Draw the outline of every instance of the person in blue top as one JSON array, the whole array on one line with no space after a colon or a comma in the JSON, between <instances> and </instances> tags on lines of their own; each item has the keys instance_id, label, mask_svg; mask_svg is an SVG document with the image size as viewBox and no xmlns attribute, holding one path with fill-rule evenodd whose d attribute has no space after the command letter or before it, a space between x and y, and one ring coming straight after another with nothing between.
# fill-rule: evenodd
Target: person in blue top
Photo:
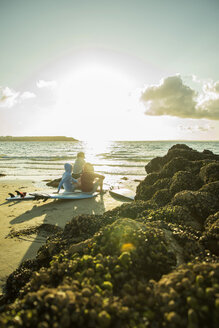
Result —
<instances>
[{"instance_id":1,"label":"person in blue top","mask_svg":"<svg viewBox=\"0 0 219 328\"><path fill-rule=\"evenodd\" d=\"M64 167L65 169L65 171L59 184L57 192L58 194L59 192L62 187L63 186L66 192L74 192L78 184L78 181L72 177L72 165L68 163L65 163Z\"/></svg>"}]
</instances>

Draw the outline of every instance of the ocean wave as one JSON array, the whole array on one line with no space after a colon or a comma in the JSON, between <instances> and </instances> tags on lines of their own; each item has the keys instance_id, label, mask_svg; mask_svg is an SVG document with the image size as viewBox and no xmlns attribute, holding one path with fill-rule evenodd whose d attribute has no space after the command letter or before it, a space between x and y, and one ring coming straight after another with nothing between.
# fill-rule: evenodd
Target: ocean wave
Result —
<instances>
[{"instance_id":1,"label":"ocean wave","mask_svg":"<svg viewBox=\"0 0 219 328\"><path fill-rule=\"evenodd\" d=\"M42 177L42 175L42 173L37 174L35 171L34 174L29 174L25 172L25 174L23 173L18 175L18 172L7 172L7 177L12 177L10 176L16 177L20 176L27 177ZM48 177L50 177L52 179L57 178L62 176L58 175L56 175L47 173L44 175L43 176Z\"/></svg>"},{"instance_id":2,"label":"ocean wave","mask_svg":"<svg viewBox=\"0 0 219 328\"><path fill-rule=\"evenodd\" d=\"M68 162L73 164L76 158L77 152L84 151L86 156L86 160L94 165L95 171L106 176L106 179L117 180L125 176L130 177L145 177L146 173L144 167L152 158L165 155L171 146L179 142L174 141L168 142L124 141L112 142L105 148L101 150L101 153L95 152L95 147L91 148L87 147L86 143L80 142L77 147L69 147L69 144L63 143L39 143L35 144L26 142L21 148L21 143L1 143L0 166L1 173L11 176L25 176L29 177L36 176L38 177L47 176L52 179L61 176L64 171L64 163ZM205 148L211 150L215 153L219 153L219 142L182 142L195 149L202 152Z\"/></svg>"},{"instance_id":3,"label":"ocean wave","mask_svg":"<svg viewBox=\"0 0 219 328\"><path fill-rule=\"evenodd\" d=\"M115 163L111 164L107 163L108 164L100 163L95 163L94 166L99 167L120 167L135 168L142 168L146 165L144 164L140 165L130 164L115 164L117 163L113 164Z\"/></svg>"},{"instance_id":4,"label":"ocean wave","mask_svg":"<svg viewBox=\"0 0 219 328\"><path fill-rule=\"evenodd\" d=\"M146 174L147 173L131 172L117 172L101 171L96 172L99 174L108 175L113 175L128 176L145 176Z\"/></svg>"},{"instance_id":5,"label":"ocean wave","mask_svg":"<svg viewBox=\"0 0 219 328\"><path fill-rule=\"evenodd\" d=\"M62 161L66 160L70 161L74 161L76 157L68 156L48 156L50 157L42 156L33 156L35 157L29 156L6 156L2 157L0 157L0 162L1 162L3 157L3 161L4 160L18 160L35 161L59 161L63 160Z\"/></svg>"},{"instance_id":6,"label":"ocean wave","mask_svg":"<svg viewBox=\"0 0 219 328\"><path fill-rule=\"evenodd\" d=\"M115 161L116 160L120 161L122 160L126 161L139 162L147 162L149 161L154 157L150 156L138 157L134 157L130 155L131 156L119 156L115 155L113 156L109 155L111 156L105 156L104 159L110 159Z\"/></svg>"}]
</instances>

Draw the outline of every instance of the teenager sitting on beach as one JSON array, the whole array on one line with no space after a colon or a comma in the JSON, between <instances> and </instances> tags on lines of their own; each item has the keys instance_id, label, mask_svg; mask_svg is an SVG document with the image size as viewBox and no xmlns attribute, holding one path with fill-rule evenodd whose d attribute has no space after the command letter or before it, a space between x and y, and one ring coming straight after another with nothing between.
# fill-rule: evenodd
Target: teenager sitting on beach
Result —
<instances>
[{"instance_id":1,"label":"teenager sitting on beach","mask_svg":"<svg viewBox=\"0 0 219 328\"><path fill-rule=\"evenodd\" d=\"M100 192L104 191L103 190L103 181L105 178L105 176L98 174L94 172L94 168L92 164L90 163L86 163L84 166L82 173L79 179L78 180L79 188L84 192L95 192L99 186L100 188Z\"/></svg>"},{"instance_id":2,"label":"teenager sitting on beach","mask_svg":"<svg viewBox=\"0 0 219 328\"><path fill-rule=\"evenodd\" d=\"M80 176L82 172L85 162L85 156L84 152L79 152L77 155L77 157L74 164L73 169L73 175L72 173L73 178L78 179Z\"/></svg>"},{"instance_id":3,"label":"teenager sitting on beach","mask_svg":"<svg viewBox=\"0 0 219 328\"><path fill-rule=\"evenodd\" d=\"M66 192L74 192L74 191L78 185L78 181L72 177L72 165L68 163L67 163L64 165L65 171L59 184L57 192L59 193L60 190L62 186L63 186Z\"/></svg>"}]
</instances>

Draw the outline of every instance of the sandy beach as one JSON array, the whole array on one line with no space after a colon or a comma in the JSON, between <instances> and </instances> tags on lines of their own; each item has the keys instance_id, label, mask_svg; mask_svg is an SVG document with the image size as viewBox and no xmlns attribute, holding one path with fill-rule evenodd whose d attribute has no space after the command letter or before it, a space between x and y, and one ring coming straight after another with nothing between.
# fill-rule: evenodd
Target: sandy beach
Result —
<instances>
[{"instance_id":1,"label":"sandy beach","mask_svg":"<svg viewBox=\"0 0 219 328\"><path fill-rule=\"evenodd\" d=\"M44 203L43 200L9 201L5 200L9 192L14 192L16 189L31 192L40 191L37 183L30 180L8 180L4 178L0 180L0 270L0 292L1 292L7 278L24 260L30 259L35 257L40 246L45 242L49 232L44 229L47 225L54 225L63 229L65 225L72 217L81 214L101 214L105 211L113 208L122 204L122 202L111 197L108 191L102 195L99 195L95 198L76 201L48 200ZM35 228L39 226L43 227L40 231ZM25 233L31 228L34 228L29 233ZM24 231L24 233L15 234L20 231ZM51 191L55 190L46 188ZM41 189L45 191L45 187Z\"/></svg>"}]
</instances>

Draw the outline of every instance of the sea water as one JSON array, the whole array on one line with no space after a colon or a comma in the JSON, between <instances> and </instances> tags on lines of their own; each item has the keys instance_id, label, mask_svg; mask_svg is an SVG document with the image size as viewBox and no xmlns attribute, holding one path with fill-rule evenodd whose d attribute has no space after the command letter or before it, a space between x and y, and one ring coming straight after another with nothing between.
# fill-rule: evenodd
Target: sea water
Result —
<instances>
[{"instance_id":1,"label":"sea water","mask_svg":"<svg viewBox=\"0 0 219 328\"><path fill-rule=\"evenodd\" d=\"M77 153L81 151L85 153L86 161L92 163L97 173L102 174L106 177L104 182L106 186L116 185L124 181L129 182L143 180L146 175L145 166L152 158L165 155L170 147L178 143L182 143L186 144L190 147L199 151L206 149L213 151L215 154L219 154L219 141L198 141L143 141L116 141L88 143L89 142L62 142L58 141L54 142L20 142L0 142L0 173L5 174L7 179L31 179L34 181L52 180L61 177L64 171L64 165L66 162L73 164L76 158Z\"/></svg>"}]
</instances>

